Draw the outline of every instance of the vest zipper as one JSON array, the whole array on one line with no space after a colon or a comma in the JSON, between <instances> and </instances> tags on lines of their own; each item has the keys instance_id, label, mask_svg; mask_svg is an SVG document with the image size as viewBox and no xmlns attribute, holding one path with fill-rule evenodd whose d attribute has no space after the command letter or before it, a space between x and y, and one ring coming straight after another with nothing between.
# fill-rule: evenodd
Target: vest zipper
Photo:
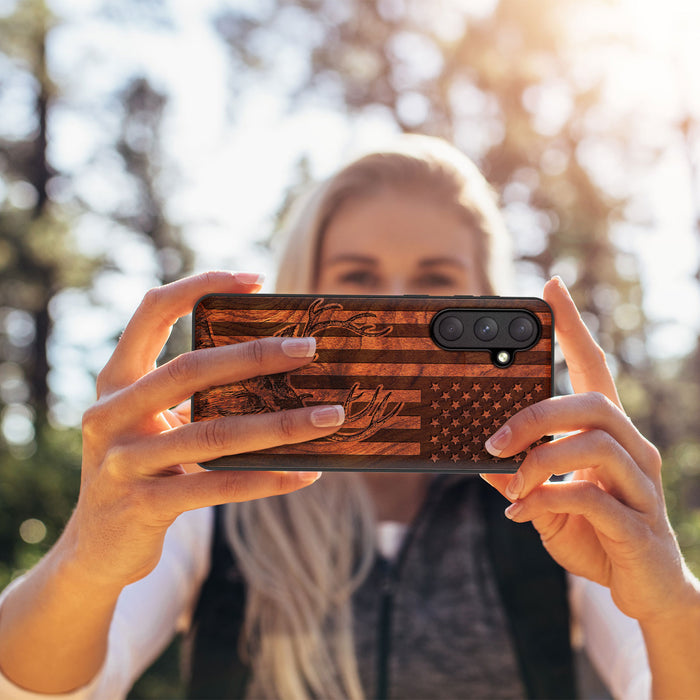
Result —
<instances>
[{"instance_id":1,"label":"vest zipper","mask_svg":"<svg viewBox=\"0 0 700 700\"><path fill-rule=\"evenodd\" d=\"M391 633L393 606L397 580L397 571L395 566L386 559L380 559L383 570L382 593L380 601L378 646L377 663L377 700L387 700L389 687L389 660L391 652Z\"/></svg>"}]
</instances>

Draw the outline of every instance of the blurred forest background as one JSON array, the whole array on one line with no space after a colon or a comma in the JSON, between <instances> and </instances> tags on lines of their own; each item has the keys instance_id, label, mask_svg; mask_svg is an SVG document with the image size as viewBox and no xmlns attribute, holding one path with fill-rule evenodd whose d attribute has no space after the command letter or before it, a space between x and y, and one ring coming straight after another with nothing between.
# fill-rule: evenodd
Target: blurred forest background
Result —
<instances>
[{"instance_id":1,"label":"blurred forest background","mask_svg":"<svg viewBox=\"0 0 700 700\"><path fill-rule=\"evenodd\" d=\"M700 92L689 81L694 65L685 43L700 45L700 17L692 2L665 2L657 21L645 3L569 0L278 0L181 3L158 0L82 1L0 0L0 589L35 562L59 535L77 497L80 461L80 414L92 399L94 377L105 362L130 312L148 287L209 266L270 270L275 226L296 194L312 179L325 175L356 147L393 133L409 131L445 136L474 158L498 191L518 249L521 292L536 293L549 274L561 274L610 360L629 416L663 452L668 505L684 554L700 575L700 258ZM134 690L132 697L182 697L174 673L176 644ZM149 67L169 62L164 47L180 43L182 89ZM279 123L284 143L269 129L270 149L245 145L258 121L263 130ZM168 356L189 348L189 327L185 321L171 337ZM197 118L198 84L212 85L213 107ZM230 134L222 163L210 134ZM221 57L222 70L211 72L210 51ZM259 209L247 214L246 203L258 196ZM559 391L567 390L566 375L560 372ZM199 177L213 183L203 195ZM666 31L667 45L655 42Z\"/></svg>"}]
</instances>

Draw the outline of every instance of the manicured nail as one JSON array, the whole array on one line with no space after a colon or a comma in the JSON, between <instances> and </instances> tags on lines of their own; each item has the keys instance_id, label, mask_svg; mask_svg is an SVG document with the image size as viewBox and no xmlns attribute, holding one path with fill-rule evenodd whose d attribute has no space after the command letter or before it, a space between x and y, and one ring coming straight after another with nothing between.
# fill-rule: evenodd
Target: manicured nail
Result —
<instances>
[{"instance_id":1,"label":"manicured nail","mask_svg":"<svg viewBox=\"0 0 700 700\"><path fill-rule=\"evenodd\" d=\"M560 288L568 294L568 289L562 278L558 275L552 276L552 280L556 282Z\"/></svg>"},{"instance_id":2,"label":"manicured nail","mask_svg":"<svg viewBox=\"0 0 700 700\"><path fill-rule=\"evenodd\" d=\"M515 502L505 509L504 513L505 513L506 517L512 520L522 511L523 507L520 502Z\"/></svg>"},{"instance_id":3,"label":"manicured nail","mask_svg":"<svg viewBox=\"0 0 700 700\"><path fill-rule=\"evenodd\" d=\"M320 478L323 472L298 472L298 476L299 480L305 483L309 484L314 482Z\"/></svg>"},{"instance_id":4,"label":"manicured nail","mask_svg":"<svg viewBox=\"0 0 700 700\"><path fill-rule=\"evenodd\" d=\"M345 416L344 410L342 405L336 405L332 406L323 406L315 408L311 413L311 423L316 427L322 428L339 426L344 422Z\"/></svg>"},{"instance_id":5,"label":"manicured nail","mask_svg":"<svg viewBox=\"0 0 700 700\"><path fill-rule=\"evenodd\" d=\"M316 340L312 337L306 337L304 338L289 338L282 341L281 346L283 351L288 357L297 358L306 358L311 357L314 355L316 348Z\"/></svg>"},{"instance_id":6,"label":"manicured nail","mask_svg":"<svg viewBox=\"0 0 700 700\"><path fill-rule=\"evenodd\" d=\"M522 475L520 472L516 472L509 483L505 490L506 496L512 500L516 500L519 496L522 490L524 484L524 480Z\"/></svg>"},{"instance_id":7,"label":"manicured nail","mask_svg":"<svg viewBox=\"0 0 700 700\"><path fill-rule=\"evenodd\" d=\"M262 285L265 279L265 275L262 273L258 273L236 272L235 277L236 281L242 284L251 285Z\"/></svg>"},{"instance_id":8,"label":"manicured nail","mask_svg":"<svg viewBox=\"0 0 700 700\"><path fill-rule=\"evenodd\" d=\"M493 435L485 442L485 447L488 452L494 456L498 457L503 452L510 442L511 436L511 431L508 425L504 425Z\"/></svg>"}]
</instances>

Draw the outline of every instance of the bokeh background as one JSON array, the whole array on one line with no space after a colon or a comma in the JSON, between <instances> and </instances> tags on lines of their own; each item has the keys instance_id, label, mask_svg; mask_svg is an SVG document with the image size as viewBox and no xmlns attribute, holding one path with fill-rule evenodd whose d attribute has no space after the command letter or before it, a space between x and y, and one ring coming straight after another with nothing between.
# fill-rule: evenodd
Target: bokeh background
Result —
<instances>
[{"instance_id":1,"label":"bokeh background","mask_svg":"<svg viewBox=\"0 0 700 700\"><path fill-rule=\"evenodd\" d=\"M516 293L539 294L545 278L562 275L609 358L628 414L663 453L668 506L684 553L695 572L700 573L700 35L700 4L693 0L245 0L0 0L0 588L36 562L57 537L75 502L79 481L81 413L94 398L94 379L145 290L193 271L215 268L274 271L275 231L290 202L308 183L327 174L344 161L404 130L446 137L474 158L498 191L519 254ZM176 643L135 689L131 697L179 698ZM165 357L189 348L189 327L186 318L173 333ZM559 372L558 391L567 391L567 374Z\"/></svg>"}]
</instances>

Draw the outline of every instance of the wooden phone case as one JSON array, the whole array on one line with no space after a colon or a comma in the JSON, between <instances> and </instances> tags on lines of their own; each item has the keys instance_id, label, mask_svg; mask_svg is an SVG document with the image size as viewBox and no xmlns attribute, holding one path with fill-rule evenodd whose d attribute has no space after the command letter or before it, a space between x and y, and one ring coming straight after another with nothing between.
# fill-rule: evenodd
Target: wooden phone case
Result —
<instances>
[{"instance_id":1,"label":"wooden phone case","mask_svg":"<svg viewBox=\"0 0 700 700\"><path fill-rule=\"evenodd\" d=\"M262 376L196 393L192 399L192 421L207 420L222 416L264 412L330 403L344 404L347 420L336 433L313 441L223 457L203 464L206 468L466 472L514 472L526 452L507 459L494 458L484 450L485 440L519 409L552 395L552 311L544 301L534 298L482 297L383 297L320 295L208 295L198 302L193 313L193 345L195 349L247 341L262 336L315 337L318 349L314 361L292 372ZM538 319L542 332L533 348L516 352L512 364L506 367L495 366L488 351L455 351L440 348L430 335L430 322L437 312L447 308L530 310Z\"/></svg>"}]
</instances>

